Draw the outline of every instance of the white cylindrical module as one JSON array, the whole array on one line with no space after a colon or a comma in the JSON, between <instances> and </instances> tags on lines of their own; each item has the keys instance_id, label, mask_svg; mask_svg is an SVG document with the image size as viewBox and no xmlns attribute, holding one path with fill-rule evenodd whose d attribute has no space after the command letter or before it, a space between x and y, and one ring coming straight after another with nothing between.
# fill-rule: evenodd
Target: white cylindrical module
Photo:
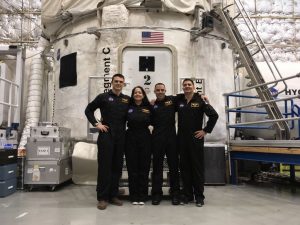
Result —
<instances>
[{"instance_id":1,"label":"white cylindrical module","mask_svg":"<svg viewBox=\"0 0 300 225\"><path fill-rule=\"evenodd\" d=\"M168 4L164 1L164 10L127 7L121 4L108 5L101 8L101 13L95 11L95 15L86 18L77 23L69 25L56 36L52 36L50 32L55 33L54 28L45 24L46 32L51 36L55 54L54 69L54 75L56 83L54 110L54 122L58 122L61 126L71 128L73 137L84 139L87 135L87 122L84 112L86 106L96 95L109 89L112 75L116 73L124 73L127 85L124 89L124 93L129 95L132 88L137 85L143 86L147 91L150 99L154 97L153 91L155 83L162 82L166 84L168 95L175 94L181 92L181 83L183 78L195 78L197 90L209 97L211 103L221 116L212 134L207 136L208 141L223 142L226 138L226 132L224 106L224 98L222 94L234 90L233 73L233 63L232 52L226 44L224 49L224 31L216 25L214 32L215 38L211 36L199 37L195 41L191 41L191 30L194 26L195 19L192 11L185 12L176 4L168 8ZM62 58L76 52L76 59L72 66L76 65L76 85L60 87L61 77ZM209 10L207 1L203 1L202 7L205 11ZM72 12L72 7L67 11ZM91 7L87 7L91 12Z\"/></svg>"}]
</instances>

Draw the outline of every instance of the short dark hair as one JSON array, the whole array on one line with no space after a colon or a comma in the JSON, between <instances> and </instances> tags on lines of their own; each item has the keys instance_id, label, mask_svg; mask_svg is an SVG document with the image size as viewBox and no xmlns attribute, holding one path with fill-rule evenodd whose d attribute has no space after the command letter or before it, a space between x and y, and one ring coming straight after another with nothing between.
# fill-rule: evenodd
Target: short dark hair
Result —
<instances>
[{"instance_id":1,"label":"short dark hair","mask_svg":"<svg viewBox=\"0 0 300 225\"><path fill-rule=\"evenodd\" d=\"M133 88L132 91L130 100L130 104L134 104L134 100L133 96L134 96L135 89L140 88L144 97L142 100L142 105L146 106L150 105L150 103L145 91L143 88L144 87L138 86L137 86Z\"/></svg>"},{"instance_id":2,"label":"short dark hair","mask_svg":"<svg viewBox=\"0 0 300 225\"><path fill-rule=\"evenodd\" d=\"M122 80L126 80L125 79L124 75L117 73L118 74L114 74L112 77L112 82L116 76L117 77L124 79Z\"/></svg>"},{"instance_id":3,"label":"short dark hair","mask_svg":"<svg viewBox=\"0 0 300 225\"><path fill-rule=\"evenodd\" d=\"M156 83L154 88L155 90L156 86L160 85L163 85L165 88L165 84L163 83Z\"/></svg>"},{"instance_id":4,"label":"short dark hair","mask_svg":"<svg viewBox=\"0 0 300 225\"><path fill-rule=\"evenodd\" d=\"M184 82L189 81L194 85L194 81L190 78L185 78L182 83L183 85Z\"/></svg>"}]
</instances>

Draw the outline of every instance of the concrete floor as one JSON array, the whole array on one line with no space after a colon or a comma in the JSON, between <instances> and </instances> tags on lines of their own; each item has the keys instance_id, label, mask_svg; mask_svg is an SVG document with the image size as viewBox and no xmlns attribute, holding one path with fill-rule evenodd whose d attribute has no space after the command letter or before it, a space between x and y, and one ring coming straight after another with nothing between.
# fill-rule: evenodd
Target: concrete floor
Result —
<instances>
[{"instance_id":1,"label":"concrete floor","mask_svg":"<svg viewBox=\"0 0 300 225\"><path fill-rule=\"evenodd\" d=\"M19 191L5 198L0 198L0 225L11 225L15 224L30 225L42 224L45 225L103 225L123 225L127 224L134 225L141 224L145 225L156 224L165 225L169 224L176 225L192 225L196 224L207 225L279 225L287 224L290 225L300 225L299 213L300 209L300 188L285 186L266 185L262 186L245 184L236 186L229 185L223 186L206 186L205 191L206 199L204 207L200 208L192 204L181 206L172 206L169 201L165 200L158 206L153 206L150 201L144 206L133 206L128 201L121 207L111 205L105 210L101 211L96 208L96 195L94 186L82 186L72 184L62 187L53 192L49 192L45 189L35 190L31 192L25 192Z\"/></svg>"}]
</instances>

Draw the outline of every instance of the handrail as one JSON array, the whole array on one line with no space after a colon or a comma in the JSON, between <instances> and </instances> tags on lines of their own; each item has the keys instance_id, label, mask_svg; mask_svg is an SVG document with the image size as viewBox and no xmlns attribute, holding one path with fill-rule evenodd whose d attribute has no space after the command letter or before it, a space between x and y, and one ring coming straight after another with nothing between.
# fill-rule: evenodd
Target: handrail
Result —
<instances>
[{"instance_id":1,"label":"handrail","mask_svg":"<svg viewBox=\"0 0 300 225\"><path fill-rule=\"evenodd\" d=\"M223 96L231 95L232 94L241 92L253 89L259 87L265 86L269 84L275 83L279 81L292 79L295 78L300 78L300 73L297 74L289 77L284 78L274 81L267 82L262 84L255 85L245 89L235 91L228 93L224 93Z\"/></svg>"},{"instance_id":2,"label":"handrail","mask_svg":"<svg viewBox=\"0 0 300 225\"><path fill-rule=\"evenodd\" d=\"M267 101L259 102L261 103L252 104L241 106L231 108L227 108L226 111L231 110L242 108L250 107L253 106L264 105L269 103L282 101L289 100L293 99L298 98L300 99L300 95L296 95L298 96L287 97L287 98L278 99Z\"/></svg>"},{"instance_id":3,"label":"handrail","mask_svg":"<svg viewBox=\"0 0 300 225\"><path fill-rule=\"evenodd\" d=\"M296 96L286 98L278 99L276 100L278 101L285 101L285 109L283 114L287 120L285 121L291 121L290 129L294 129L295 127L295 120L299 120L300 118L300 107L294 103L293 99L298 97L298 99L300 95ZM267 120L265 121L258 121L243 123L239 123L231 124L227 123L227 128L246 129L269 129L273 128L273 125L269 126L248 126L253 124L270 123L274 123L279 121L277 120ZM241 110L242 106L238 106L240 107L236 107L236 110L232 108L228 108L226 111L229 116L229 113L237 113L264 114L268 114L267 112L250 110ZM259 98L255 96L243 95L239 95L233 94L227 96L227 104L229 104L229 97L242 98ZM298 134L300 138L300 120L298 123ZM288 112L288 109L287 102L290 101L290 112ZM263 103L258 103L259 106ZM283 122L284 119L279 120ZM288 116L292 116L289 119Z\"/></svg>"},{"instance_id":4,"label":"handrail","mask_svg":"<svg viewBox=\"0 0 300 225\"><path fill-rule=\"evenodd\" d=\"M246 20L246 19L242 12L241 7L243 10L243 11L245 14L247 18L247 19L251 25L253 30L256 32L254 33L258 33L258 32L252 22L251 19L246 11L244 7L240 1L241 0L235 0L236 5L239 10L240 11L242 16L245 22ZM258 47L262 53L263 56L271 71L274 78L275 80L276 78L276 76L275 78L274 73L268 62L268 61L262 51L263 50L258 44ZM261 39L259 35L256 37L255 36L253 33L253 32L250 32L256 43L259 43L259 41L263 44L264 44L263 40ZM251 31L251 29L247 22L246 21L246 25L249 29ZM240 5L240 6L236 3L238 2ZM257 40L257 37L258 37L259 40Z\"/></svg>"},{"instance_id":5,"label":"handrail","mask_svg":"<svg viewBox=\"0 0 300 225\"><path fill-rule=\"evenodd\" d=\"M273 123L283 121L299 120L300 120L300 117L296 117L292 118L286 118L271 120L258 121L250 122L241 123L229 124L226 126L242 125L260 124L267 123Z\"/></svg>"},{"instance_id":6,"label":"handrail","mask_svg":"<svg viewBox=\"0 0 300 225\"><path fill-rule=\"evenodd\" d=\"M250 98L261 99L257 96L253 96L245 95L231 94L226 97L231 97L246 98Z\"/></svg>"},{"instance_id":7,"label":"handrail","mask_svg":"<svg viewBox=\"0 0 300 225\"><path fill-rule=\"evenodd\" d=\"M267 112L259 111L255 111L251 110L253 111L249 110L226 110L229 112L243 113L256 114L265 114L263 115L269 114Z\"/></svg>"},{"instance_id":8,"label":"handrail","mask_svg":"<svg viewBox=\"0 0 300 225\"><path fill-rule=\"evenodd\" d=\"M249 29L251 34L256 42L259 49L272 74L274 79L278 81L271 66L268 61L257 39L258 38L260 42L264 48L264 50L267 54L268 57L270 61L274 67L276 71L278 76L282 79L282 75L280 73L269 52L265 46L263 41L259 35L257 35L257 38L255 37L248 24L244 15L243 14L244 11L247 18L256 34L258 34L258 32L252 22L250 17L249 16L240 0L234 0L234 1L242 16L246 24ZM281 91L278 92L281 93L285 90L287 89L287 83L282 80L284 84L285 88ZM243 11L240 9L240 7L244 10ZM276 86L278 82L274 85L275 86ZM236 3L238 2L239 4ZM239 5L240 3L240 6Z\"/></svg>"},{"instance_id":9,"label":"handrail","mask_svg":"<svg viewBox=\"0 0 300 225\"><path fill-rule=\"evenodd\" d=\"M280 73L270 54L252 21L240 0L234 0L233 2L236 8L236 14L238 14L238 18L242 19L250 32L250 40L246 42L236 26L236 21L233 20L225 6L225 8L216 7L216 13L215 17L221 21L228 31L228 34L233 46L239 55L241 62L246 69L254 85L248 88L242 90L238 90L228 93L223 94L226 99L226 120L229 125L229 112L240 113L251 113L266 114L263 112L254 112L240 109L253 106L264 106L271 120L267 121L257 121L252 124L263 123L276 123L276 133L279 137L279 139L290 139L290 130L289 125L286 121L299 119L297 118L283 118L283 115L276 102L290 100L296 98L300 98L300 96L291 97L280 99L276 99L277 95L287 90L286 80L292 79L300 76L300 72L294 76L283 78ZM234 94L240 93L242 95L237 95L233 97L246 98L257 98L255 97L247 97L242 93L245 91L252 90L256 89L258 96L263 102L230 108L229 102L229 98ZM253 52L255 51L261 52L263 58L267 66L268 71L272 74L272 81L266 82L255 62L253 58ZM269 89L276 86L279 90L275 93ZM255 47L253 51L248 47L253 43ZM289 117L292 115L285 113L284 117ZM278 87L280 81L284 86ZM244 123L240 123L241 126Z\"/></svg>"},{"instance_id":10,"label":"handrail","mask_svg":"<svg viewBox=\"0 0 300 225\"><path fill-rule=\"evenodd\" d=\"M244 129L270 129L274 127L272 126L248 126L238 125L234 124L236 125L228 125L228 128Z\"/></svg>"},{"instance_id":11,"label":"handrail","mask_svg":"<svg viewBox=\"0 0 300 225\"><path fill-rule=\"evenodd\" d=\"M297 105L293 105L292 112L294 114L299 117L300 117L300 107ZM300 121L298 121L298 134L300 138ZM298 113L295 112L293 108L296 108L298 111Z\"/></svg>"}]
</instances>

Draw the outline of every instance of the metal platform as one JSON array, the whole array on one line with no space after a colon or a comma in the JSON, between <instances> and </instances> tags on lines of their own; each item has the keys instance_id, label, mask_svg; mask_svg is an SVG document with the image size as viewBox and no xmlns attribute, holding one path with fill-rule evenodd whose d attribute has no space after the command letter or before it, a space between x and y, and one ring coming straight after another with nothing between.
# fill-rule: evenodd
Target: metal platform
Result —
<instances>
[{"instance_id":1,"label":"metal platform","mask_svg":"<svg viewBox=\"0 0 300 225\"><path fill-rule=\"evenodd\" d=\"M295 181L295 165L300 165L300 140L241 140L239 141L231 141L229 147L229 151L231 182L233 184L237 184L237 175L238 171L237 166L237 160L243 160L264 162L277 163L282 163L290 165L290 177L291 181Z\"/></svg>"},{"instance_id":2,"label":"metal platform","mask_svg":"<svg viewBox=\"0 0 300 225\"><path fill-rule=\"evenodd\" d=\"M250 146L275 147L295 148L300 148L300 140L231 140L230 142L230 146L245 146L250 147Z\"/></svg>"}]
</instances>

